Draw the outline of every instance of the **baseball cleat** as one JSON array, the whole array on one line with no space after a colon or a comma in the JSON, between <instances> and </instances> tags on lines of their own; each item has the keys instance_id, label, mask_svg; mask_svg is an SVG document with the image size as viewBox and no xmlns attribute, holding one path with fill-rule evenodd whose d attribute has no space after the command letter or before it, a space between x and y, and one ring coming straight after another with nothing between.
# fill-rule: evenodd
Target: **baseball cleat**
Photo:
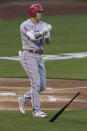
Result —
<instances>
[{"instance_id":1,"label":"baseball cleat","mask_svg":"<svg viewBox=\"0 0 87 131\"><path fill-rule=\"evenodd\" d=\"M42 118L46 118L47 116L47 114L41 111L37 111L39 112L33 113L33 117Z\"/></svg>"},{"instance_id":2,"label":"baseball cleat","mask_svg":"<svg viewBox=\"0 0 87 131\"><path fill-rule=\"evenodd\" d=\"M24 103L22 102L22 98L20 97L18 97L19 109L22 114L25 114Z\"/></svg>"}]
</instances>

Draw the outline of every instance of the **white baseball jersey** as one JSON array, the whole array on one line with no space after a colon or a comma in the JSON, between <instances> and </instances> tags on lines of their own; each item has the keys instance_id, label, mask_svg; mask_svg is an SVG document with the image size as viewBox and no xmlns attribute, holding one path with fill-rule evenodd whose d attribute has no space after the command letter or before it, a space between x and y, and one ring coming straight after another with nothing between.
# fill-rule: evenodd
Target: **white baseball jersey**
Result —
<instances>
[{"instance_id":1,"label":"white baseball jersey","mask_svg":"<svg viewBox=\"0 0 87 131\"><path fill-rule=\"evenodd\" d=\"M29 19L27 20L21 24L20 28L22 43L22 47L23 49L34 50L44 50L44 44L43 46L44 42L44 36L42 36L39 38L35 40L34 41L29 38L26 34L26 32L30 31L31 29L34 33L39 32L43 29L44 24L47 24L45 22L39 21L40 22L36 24L34 23Z\"/></svg>"},{"instance_id":2,"label":"white baseball jersey","mask_svg":"<svg viewBox=\"0 0 87 131\"><path fill-rule=\"evenodd\" d=\"M27 73L28 77L30 78L31 84L31 91L28 92L24 94L25 95L21 97L23 103L25 104L29 101L32 100L32 105L33 113L39 111L40 111L40 96L39 96L41 91L43 91L46 87L46 75L45 68L44 64L43 55L40 55L35 53L31 53L27 50L35 50L33 51L40 50L44 50L44 39L49 38L50 40L50 32L47 33L37 39L31 40L27 34L30 30L31 32L33 31L34 33L39 32L41 31L46 23L45 23L41 21L38 22L40 23L35 24L29 19L27 20L21 24L20 28L22 41L22 47L24 50L21 56L20 55L20 60L21 64Z\"/></svg>"}]
</instances>

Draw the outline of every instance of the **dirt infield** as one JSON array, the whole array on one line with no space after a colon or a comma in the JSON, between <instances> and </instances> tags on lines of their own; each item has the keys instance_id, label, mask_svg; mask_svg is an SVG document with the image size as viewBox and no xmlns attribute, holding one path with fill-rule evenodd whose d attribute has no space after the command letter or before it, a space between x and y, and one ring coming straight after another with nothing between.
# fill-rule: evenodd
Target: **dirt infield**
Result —
<instances>
[{"instance_id":1,"label":"dirt infield","mask_svg":"<svg viewBox=\"0 0 87 131\"><path fill-rule=\"evenodd\" d=\"M44 1L46 2L42 1L44 2L39 2L41 5L42 3L42 5L45 10L44 16L45 15L51 15L66 14L87 14L87 2L68 2L70 1L66 2L52 1L48 2L50 1ZM34 4L34 2L22 2L20 3L14 3L0 4L0 20L4 20L18 18L28 17L28 9L31 4Z\"/></svg>"},{"instance_id":2,"label":"dirt infield","mask_svg":"<svg viewBox=\"0 0 87 131\"><path fill-rule=\"evenodd\" d=\"M58 109L65 105L67 103L68 103L71 98L79 91L81 92L80 96L78 96L74 102L67 108L70 109L87 109L87 81L73 80L54 79L47 79L47 86L46 90L42 92L40 96L41 104L41 108L44 109ZM18 105L17 98L25 93L30 90L30 81L29 83L28 79L20 78L0 78L0 110L18 110ZM26 105L26 109L32 109L31 102L30 102Z\"/></svg>"}]
</instances>

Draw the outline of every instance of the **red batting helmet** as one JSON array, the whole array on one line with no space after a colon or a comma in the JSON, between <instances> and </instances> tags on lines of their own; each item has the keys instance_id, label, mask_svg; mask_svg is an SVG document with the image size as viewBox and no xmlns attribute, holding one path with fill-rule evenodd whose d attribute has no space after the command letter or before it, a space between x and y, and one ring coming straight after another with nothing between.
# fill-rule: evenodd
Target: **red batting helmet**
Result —
<instances>
[{"instance_id":1,"label":"red batting helmet","mask_svg":"<svg viewBox=\"0 0 87 131\"><path fill-rule=\"evenodd\" d=\"M36 12L43 12L43 9L41 5L39 4L34 4L30 6L29 11L29 16L34 17L36 16Z\"/></svg>"}]
</instances>

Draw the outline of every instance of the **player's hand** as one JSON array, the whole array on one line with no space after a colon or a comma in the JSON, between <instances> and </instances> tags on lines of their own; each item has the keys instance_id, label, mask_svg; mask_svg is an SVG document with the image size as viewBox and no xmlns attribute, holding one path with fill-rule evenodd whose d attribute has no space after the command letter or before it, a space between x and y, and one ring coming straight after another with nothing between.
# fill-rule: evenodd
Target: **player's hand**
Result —
<instances>
[{"instance_id":1,"label":"player's hand","mask_svg":"<svg viewBox=\"0 0 87 131\"><path fill-rule=\"evenodd\" d=\"M23 52L19 50L18 52L19 56L23 56L22 55Z\"/></svg>"},{"instance_id":2,"label":"player's hand","mask_svg":"<svg viewBox=\"0 0 87 131\"><path fill-rule=\"evenodd\" d=\"M44 39L49 38L50 40L50 32L48 32L44 34Z\"/></svg>"},{"instance_id":3,"label":"player's hand","mask_svg":"<svg viewBox=\"0 0 87 131\"><path fill-rule=\"evenodd\" d=\"M52 25L48 24L47 23L47 27L48 31L46 32L48 32L52 29Z\"/></svg>"},{"instance_id":4,"label":"player's hand","mask_svg":"<svg viewBox=\"0 0 87 131\"><path fill-rule=\"evenodd\" d=\"M52 29L52 26L49 24L45 24L43 28L40 32L40 34L44 34L48 32Z\"/></svg>"}]
</instances>

